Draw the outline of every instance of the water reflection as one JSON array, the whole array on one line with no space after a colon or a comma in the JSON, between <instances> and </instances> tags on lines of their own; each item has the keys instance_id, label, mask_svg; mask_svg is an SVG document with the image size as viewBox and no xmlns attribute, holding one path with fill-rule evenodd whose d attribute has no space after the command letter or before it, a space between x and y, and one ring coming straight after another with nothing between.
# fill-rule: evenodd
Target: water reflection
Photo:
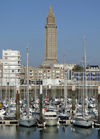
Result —
<instances>
[{"instance_id":1,"label":"water reflection","mask_svg":"<svg viewBox=\"0 0 100 139\"><path fill-rule=\"evenodd\" d=\"M58 133L58 129L59 127L58 126L54 126L52 127L46 126L44 129L44 133L48 133L49 136L49 134L52 135L57 134Z\"/></svg>"},{"instance_id":2,"label":"water reflection","mask_svg":"<svg viewBox=\"0 0 100 139\"><path fill-rule=\"evenodd\" d=\"M0 125L0 139L3 138L1 139L5 138L10 139L8 138L13 138L17 137L17 133L16 126L14 125L9 125L11 126L5 125L7 126L3 125Z\"/></svg>"},{"instance_id":3,"label":"water reflection","mask_svg":"<svg viewBox=\"0 0 100 139\"><path fill-rule=\"evenodd\" d=\"M34 126L35 127L26 128L28 127L18 126L18 130L19 134L22 134L26 137L28 137L32 134L34 134L32 133L36 131L36 127Z\"/></svg>"},{"instance_id":4,"label":"water reflection","mask_svg":"<svg viewBox=\"0 0 100 139\"><path fill-rule=\"evenodd\" d=\"M40 137L39 135L40 139L44 139L43 134L43 130L40 130Z\"/></svg>"},{"instance_id":5,"label":"water reflection","mask_svg":"<svg viewBox=\"0 0 100 139\"><path fill-rule=\"evenodd\" d=\"M79 128L81 127L72 126L71 129L72 131L79 134L86 135L87 136L92 134L93 132L93 128Z\"/></svg>"},{"instance_id":6,"label":"water reflection","mask_svg":"<svg viewBox=\"0 0 100 139\"><path fill-rule=\"evenodd\" d=\"M63 132L67 132L67 130L68 126L61 126Z\"/></svg>"},{"instance_id":7,"label":"water reflection","mask_svg":"<svg viewBox=\"0 0 100 139\"><path fill-rule=\"evenodd\" d=\"M100 129L98 129L98 138L100 138Z\"/></svg>"}]
</instances>

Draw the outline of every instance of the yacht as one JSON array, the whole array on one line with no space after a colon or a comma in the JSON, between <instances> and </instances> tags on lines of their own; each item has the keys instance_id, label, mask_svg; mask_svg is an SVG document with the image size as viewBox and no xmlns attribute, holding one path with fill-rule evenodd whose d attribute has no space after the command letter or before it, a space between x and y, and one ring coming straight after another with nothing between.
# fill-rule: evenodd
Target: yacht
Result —
<instances>
[{"instance_id":1,"label":"yacht","mask_svg":"<svg viewBox=\"0 0 100 139\"><path fill-rule=\"evenodd\" d=\"M82 113L77 113L74 117L73 121L72 122L74 126L87 127L87 128L92 126L93 122L92 117L89 115L85 115L84 117Z\"/></svg>"},{"instance_id":2,"label":"yacht","mask_svg":"<svg viewBox=\"0 0 100 139\"><path fill-rule=\"evenodd\" d=\"M66 113L61 112L61 113L58 114L58 118L60 118L60 120L68 120L70 116Z\"/></svg>"},{"instance_id":3,"label":"yacht","mask_svg":"<svg viewBox=\"0 0 100 139\"><path fill-rule=\"evenodd\" d=\"M0 109L0 116L4 115L6 112L4 109Z\"/></svg>"},{"instance_id":4,"label":"yacht","mask_svg":"<svg viewBox=\"0 0 100 139\"><path fill-rule=\"evenodd\" d=\"M83 99L82 106L82 112L79 114L77 114L75 115L73 120L72 121L73 125L83 127L91 127L93 122L93 120L91 116L89 115L84 114L86 113L85 106L85 101L86 87L86 82L85 78L86 72L86 60L85 45L85 38L84 40L84 61L83 59L84 65L84 72L83 76L84 74L83 79L83 84L84 82L83 87L83 95L82 93L83 97L82 101Z\"/></svg>"},{"instance_id":5,"label":"yacht","mask_svg":"<svg viewBox=\"0 0 100 139\"><path fill-rule=\"evenodd\" d=\"M27 50L27 108L25 113L22 113L22 117L20 117L19 121L19 125L29 127L36 125L36 119L35 114L33 117L32 113L29 113L29 76L28 72L29 74L28 70L28 66L29 68L28 63L28 47Z\"/></svg>"},{"instance_id":6,"label":"yacht","mask_svg":"<svg viewBox=\"0 0 100 139\"><path fill-rule=\"evenodd\" d=\"M88 104L88 108L93 108L98 107L96 106L98 105L93 102L89 102Z\"/></svg>"},{"instance_id":7,"label":"yacht","mask_svg":"<svg viewBox=\"0 0 100 139\"><path fill-rule=\"evenodd\" d=\"M23 114L19 121L19 125L29 127L36 125L36 118L34 114L34 116L30 113L28 117L27 114Z\"/></svg>"},{"instance_id":8,"label":"yacht","mask_svg":"<svg viewBox=\"0 0 100 139\"><path fill-rule=\"evenodd\" d=\"M50 111L45 111L45 113L43 115L44 124L48 126L54 126L58 125L58 117L56 112Z\"/></svg>"}]
</instances>

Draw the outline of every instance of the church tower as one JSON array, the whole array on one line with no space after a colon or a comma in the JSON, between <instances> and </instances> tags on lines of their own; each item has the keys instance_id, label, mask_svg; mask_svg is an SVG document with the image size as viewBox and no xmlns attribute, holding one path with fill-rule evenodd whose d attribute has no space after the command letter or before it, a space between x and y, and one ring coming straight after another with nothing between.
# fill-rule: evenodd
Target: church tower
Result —
<instances>
[{"instance_id":1,"label":"church tower","mask_svg":"<svg viewBox=\"0 0 100 139\"><path fill-rule=\"evenodd\" d=\"M47 15L46 19L45 32L45 59L43 63L42 62L42 66L49 66L51 64L58 63L57 58L57 27L55 23L55 17L51 6L50 5L49 12Z\"/></svg>"}]
</instances>

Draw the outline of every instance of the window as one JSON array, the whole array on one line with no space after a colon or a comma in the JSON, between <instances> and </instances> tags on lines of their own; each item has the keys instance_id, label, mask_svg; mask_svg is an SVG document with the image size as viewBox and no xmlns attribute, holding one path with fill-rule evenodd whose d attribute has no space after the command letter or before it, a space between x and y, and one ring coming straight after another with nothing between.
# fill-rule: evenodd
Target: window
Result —
<instances>
[{"instance_id":1,"label":"window","mask_svg":"<svg viewBox=\"0 0 100 139\"><path fill-rule=\"evenodd\" d=\"M14 72L14 70L11 71Z\"/></svg>"},{"instance_id":2,"label":"window","mask_svg":"<svg viewBox=\"0 0 100 139\"><path fill-rule=\"evenodd\" d=\"M11 55L15 55L15 53L11 53Z\"/></svg>"},{"instance_id":3,"label":"window","mask_svg":"<svg viewBox=\"0 0 100 139\"><path fill-rule=\"evenodd\" d=\"M5 61L6 60L9 58L5 57Z\"/></svg>"}]
</instances>

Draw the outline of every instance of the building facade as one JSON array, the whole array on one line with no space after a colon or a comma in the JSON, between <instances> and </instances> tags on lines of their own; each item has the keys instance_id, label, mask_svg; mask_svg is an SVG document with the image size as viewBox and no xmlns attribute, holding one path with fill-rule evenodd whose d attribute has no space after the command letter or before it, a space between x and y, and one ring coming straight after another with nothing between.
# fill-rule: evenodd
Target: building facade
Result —
<instances>
[{"instance_id":1,"label":"building facade","mask_svg":"<svg viewBox=\"0 0 100 139\"><path fill-rule=\"evenodd\" d=\"M96 66L92 65L88 65L86 69L86 70L85 74L83 71L77 72L73 72L72 79L72 80L76 82L77 85L82 85L84 81L85 79L86 81L87 86L92 86L90 85L94 86L97 85L97 87L100 83L100 69L98 65Z\"/></svg>"},{"instance_id":2,"label":"building facade","mask_svg":"<svg viewBox=\"0 0 100 139\"><path fill-rule=\"evenodd\" d=\"M35 67L29 66L29 83L32 84L39 84L39 78L40 80L41 81L43 85L61 85L61 83L64 83L64 72L66 71L68 75L67 77L68 81L68 84L71 84L72 76L72 66L73 68L75 64L68 64L64 63L66 64L54 64L48 67L40 68L42 67ZM26 77L27 79L26 75L27 71L26 70L26 66L21 66L21 70L20 77L21 84L26 84L26 80L27 82Z\"/></svg>"},{"instance_id":3,"label":"building facade","mask_svg":"<svg viewBox=\"0 0 100 139\"><path fill-rule=\"evenodd\" d=\"M2 85L3 75L3 62L1 58L0 60L0 87Z\"/></svg>"},{"instance_id":4,"label":"building facade","mask_svg":"<svg viewBox=\"0 0 100 139\"><path fill-rule=\"evenodd\" d=\"M21 66L20 62L21 60L20 59L21 55L20 57L20 52L18 51L14 51L10 49L6 50L2 50L2 54L3 66L3 83L4 87L6 85L11 85L9 86L13 85L12 86L20 84L20 64Z\"/></svg>"}]
</instances>

